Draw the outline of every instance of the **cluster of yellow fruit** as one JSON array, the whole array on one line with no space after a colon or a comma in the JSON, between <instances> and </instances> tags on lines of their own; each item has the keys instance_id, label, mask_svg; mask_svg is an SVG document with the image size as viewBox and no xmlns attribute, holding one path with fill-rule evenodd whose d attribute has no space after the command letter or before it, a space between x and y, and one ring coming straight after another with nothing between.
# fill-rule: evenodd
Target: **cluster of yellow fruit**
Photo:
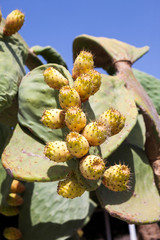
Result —
<instances>
[{"instance_id":1,"label":"cluster of yellow fruit","mask_svg":"<svg viewBox=\"0 0 160 240\"><path fill-rule=\"evenodd\" d=\"M95 155L90 155L88 154L90 146L98 146L105 142L107 138L112 136L120 132L124 126L125 122L125 117L117 110L111 108L101 114L98 120L87 124L87 120L86 115L81 108L81 103L89 99L90 96L95 94L99 89L101 85L101 74L94 69L94 64L93 55L89 52L85 51L81 51L75 60L72 72L72 76L74 80L72 88L69 84L69 81L58 71L52 67L47 68L43 73L45 82L51 87L59 91L59 102L62 109L53 109L45 110L41 119L42 123L46 126L53 129L62 128L66 125L70 131L66 137L65 141L60 141L48 142L45 147L44 152L45 156L51 160L57 162L64 162L76 157L79 161L79 170L84 178L92 180L97 180L102 179L103 184L110 189L114 191L122 191L127 190L130 176L130 171L127 166L119 164L106 169L104 160L100 157ZM65 179L59 182L57 192L64 197L69 198L74 198L82 195L86 190L85 186L76 178L76 174L72 171Z\"/></svg>"},{"instance_id":2,"label":"cluster of yellow fruit","mask_svg":"<svg viewBox=\"0 0 160 240\"><path fill-rule=\"evenodd\" d=\"M0 206L0 214L7 216L14 216L18 215L20 211L19 206L20 206L24 203L23 199L20 194L24 192L25 191L25 187L23 183L17 180L13 180L10 187L10 192L8 196L7 197L6 202L7 204ZM4 229L3 235L6 239L11 240L13 239L18 240L22 238L22 234L20 230L18 228L12 227L8 227Z\"/></svg>"}]
</instances>

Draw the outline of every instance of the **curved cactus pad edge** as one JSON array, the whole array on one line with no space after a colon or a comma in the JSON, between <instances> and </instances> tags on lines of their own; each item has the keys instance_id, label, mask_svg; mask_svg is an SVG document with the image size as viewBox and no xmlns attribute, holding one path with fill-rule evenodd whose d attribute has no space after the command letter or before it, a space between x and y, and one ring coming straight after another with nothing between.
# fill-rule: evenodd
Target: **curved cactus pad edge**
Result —
<instances>
[{"instance_id":1,"label":"curved cactus pad edge","mask_svg":"<svg viewBox=\"0 0 160 240\"><path fill-rule=\"evenodd\" d=\"M74 40L73 45L73 58L75 59L77 55L80 51L85 49L86 50L90 51L94 54L95 58L94 57L95 66L98 67L102 67L106 70L110 65L116 61L122 61L120 60L130 61L132 64L146 53L147 53L149 49L148 45L141 48L137 48L133 46L115 39L111 39L104 37L96 37L84 34L84 35L77 36Z\"/></svg>"},{"instance_id":2,"label":"curved cactus pad edge","mask_svg":"<svg viewBox=\"0 0 160 240\"><path fill-rule=\"evenodd\" d=\"M17 179L25 181L43 181L41 182L50 181L56 181L65 177L69 171L69 169L66 163L56 163L52 161L45 157L43 153L44 149L44 145L37 141L33 138L24 132L18 124L15 129L12 137L9 143L5 149L2 155L2 163L5 168L10 175Z\"/></svg>"},{"instance_id":3,"label":"curved cactus pad edge","mask_svg":"<svg viewBox=\"0 0 160 240\"><path fill-rule=\"evenodd\" d=\"M101 204L111 215L129 223L142 224L157 222L160 220L160 197L157 189L154 182L154 178L153 173L148 160L143 150L137 147L131 149L128 144L122 144L119 149L110 156L108 160L110 165L112 165L119 162L127 164L130 168L132 173L130 183L130 190L123 192L114 192L109 190L102 185L96 190L98 198Z\"/></svg>"}]
</instances>

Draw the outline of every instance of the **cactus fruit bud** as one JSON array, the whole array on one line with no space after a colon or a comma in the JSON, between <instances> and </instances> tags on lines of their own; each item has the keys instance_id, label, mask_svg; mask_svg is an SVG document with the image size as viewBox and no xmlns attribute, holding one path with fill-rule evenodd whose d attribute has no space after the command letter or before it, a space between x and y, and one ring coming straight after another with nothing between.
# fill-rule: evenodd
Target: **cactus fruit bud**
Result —
<instances>
[{"instance_id":1,"label":"cactus fruit bud","mask_svg":"<svg viewBox=\"0 0 160 240\"><path fill-rule=\"evenodd\" d=\"M22 26L23 25L25 16L24 15L20 10L15 10L13 11L7 16L5 24L3 30L3 34L7 36L10 36L19 31Z\"/></svg>"},{"instance_id":2,"label":"cactus fruit bud","mask_svg":"<svg viewBox=\"0 0 160 240\"><path fill-rule=\"evenodd\" d=\"M24 202L22 197L20 196L16 193L10 193L7 198L7 204L10 206L16 206L14 207L18 206L21 206L23 203Z\"/></svg>"},{"instance_id":3,"label":"cactus fruit bud","mask_svg":"<svg viewBox=\"0 0 160 240\"><path fill-rule=\"evenodd\" d=\"M45 110L42 116L41 121L44 125L52 129L56 129L63 128L65 125L65 112L63 110L59 109L52 109L48 110Z\"/></svg>"},{"instance_id":4,"label":"cactus fruit bud","mask_svg":"<svg viewBox=\"0 0 160 240\"><path fill-rule=\"evenodd\" d=\"M71 132L67 135L66 139L67 147L69 151L70 151L72 155L78 158L80 158L87 154L89 150L89 144L86 138L80 134L76 132Z\"/></svg>"},{"instance_id":5,"label":"cactus fruit bud","mask_svg":"<svg viewBox=\"0 0 160 240\"><path fill-rule=\"evenodd\" d=\"M67 112L65 114L65 122L68 128L72 131L79 132L85 127L86 123L87 119L86 121L86 116L85 114L80 108L76 107L70 107L72 108L68 108Z\"/></svg>"},{"instance_id":6,"label":"cactus fruit bud","mask_svg":"<svg viewBox=\"0 0 160 240\"><path fill-rule=\"evenodd\" d=\"M68 149L65 141L55 141L53 142L48 142L46 146L45 147L44 152L45 156L49 158L51 160L57 162L65 162L69 160L73 157L69 151Z\"/></svg>"},{"instance_id":7,"label":"cactus fruit bud","mask_svg":"<svg viewBox=\"0 0 160 240\"><path fill-rule=\"evenodd\" d=\"M58 71L52 67L50 67L46 69L43 74L44 75L44 79L47 84L52 88L59 90L60 90L60 88L64 86L69 84L69 81Z\"/></svg>"},{"instance_id":8,"label":"cactus fruit bud","mask_svg":"<svg viewBox=\"0 0 160 240\"><path fill-rule=\"evenodd\" d=\"M93 155L89 155L85 157L80 161L80 170L83 176L87 179L93 180L97 180L101 178L105 170L105 165L104 161L100 157Z\"/></svg>"},{"instance_id":9,"label":"cactus fruit bud","mask_svg":"<svg viewBox=\"0 0 160 240\"><path fill-rule=\"evenodd\" d=\"M59 102L61 107L65 110L66 110L71 107L75 106L79 107L81 106L81 102L80 97L78 93L75 89L70 87L71 86L65 86L61 88L59 92Z\"/></svg>"},{"instance_id":10,"label":"cactus fruit bud","mask_svg":"<svg viewBox=\"0 0 160 240\"><path fill-rule=\"evenodd\" d=\"M25 188L24 184L17 180L13 180L11 185L10 192L15 193L20 193L24 192Z\"/></svg>"},{"instance_id":11,"label":"cactus fruit bud","mask_svg":"<svg viewBox=\"0 0 160 240\"><path fill-rule=\"evenodd\" d=\"M19 208L11 206L0 206L0 214L1 214L5 216L14 216L18 215L20 211Z\"/></svg>"},{"instance_id":12,"label":"cactus fruit bud","mask_svg":"<svg viewBox=\"0 0 160 240\"><path fill-rule=\"evenodd\" d=\"M119 165L110 166L104 173L103 176L102 182L105 186L106 187L111 190L116 192L121 191L125 191L129 189L129 179L131 174L129 169L128 166L119 164Z\"/></svg>"},{"instance_id":13,"label":"cactus fruit bud","mask_svg":"<svg viewBox=\"0 0 160 240\"><path fill-rule=\"evenodd\" d=\"M77 78L74 82L74 85L73 85L76 90L79 94L82 102L86 101L91 95L92 94L92 90L91 77L87 74L83 74Z\"/></svg>"},{"instance_id":14,"label":"cactus fruit bud","mask_svg":"<svg viewBox=\"0 0 160 240\"><path fill-rule=\"evenodd\" d=\"M69 174L66 178L65 180L59 181L57 189L57 193L65 198L69 198L72 199L78 197L80 197L85 191L85 187L84 187L78 183L78 181L74 174Z\"/></svg>"},{"instance_id":15,"label":"cactus fruit bud","mask_svg":"<svg viewBox=\"0 0 160 240\"><path fill-rule=\"evenodd\" d=\"M89 52L85 51L81 51L77 57L74 62L74 66L72 70L72 75L73 79L75 79L82 74L88 72L89 70L94 68L94 66L93 55Z\"/></svg>"},{"instance_id":16,"label":"cactus fruit bud","mask_svg":"<svg viewBox=\"0 0 160 240\"><path fill-rule=\"evenodd\" d=\"M86 125L82 132L82 134L88 141L91 146L97 146L101 144L106 140L109 135L110 137L110 132L109 130L103 123L99 122L90 122L90 123Z\"/></svg>"},{"instance_id":17,"label":"cactus fruit bud","mask_svg":"<svg viewBox=\"0 0 160 240\"><path fill-rule=\"evenodd\" d=\"M20 230L18 228L12 227L7 227L9 228L5 228L3 232L3 235L6 239L11 240L18 240L22 238L22 234Z\"/></svg>"},{"instance_id":18,"label":"cactus fruit bud","mask_svg":"<svg viewBox=\"0 0 160 240\"><path fill-rule=\"evenodd\" d=\"M108 110L101 114L98 120L98 121L102 122L111 129L111 136L112 136L120 132L124 126L125 122L125 118L118 110L114 109L113 110L112 108Z\"/></svg>"}]
</instances>

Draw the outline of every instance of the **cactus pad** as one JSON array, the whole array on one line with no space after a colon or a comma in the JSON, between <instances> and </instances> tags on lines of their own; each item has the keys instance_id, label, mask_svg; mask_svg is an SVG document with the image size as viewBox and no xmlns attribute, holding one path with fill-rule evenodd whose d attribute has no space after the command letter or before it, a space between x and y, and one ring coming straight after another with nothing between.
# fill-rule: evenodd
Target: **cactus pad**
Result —
<instances>
[{"instance_id":1,"label":"cactus pad","mask_svg":"<svg viewBox=\"0 0 160 240\"><path fill-rule=\"evenodd\" d=\"M10 142L5 149L2 156L2 162L8 173L15 178L20 180L29 181L55 181L64 178L68 173L68 166L64 163L56 163L52 161L45 157L43 153L44 149L44 145L35 140L32 136L23 131L19 125L17 125Z\"/></svg>"},{"instance_id":2,"label":"cactus pad","mask_svg":"<svg viewBox=\"0 0 160 240\"><path fill-rule=\"evenodd\" d=\"M123 163L129 167L131 171L130 188L128 191L120 192L114 192L101 185L101 187L96 190L98 198L101 204L111 215L129 223L144 224L159 221L160 217L160 199L159 194L154 182L154 178L153 173L148 160L143 150L137 147L132 148L127 144L122 144L108 159L109 165L119 164L119 162Z\"/></svg>"}]
</instances>

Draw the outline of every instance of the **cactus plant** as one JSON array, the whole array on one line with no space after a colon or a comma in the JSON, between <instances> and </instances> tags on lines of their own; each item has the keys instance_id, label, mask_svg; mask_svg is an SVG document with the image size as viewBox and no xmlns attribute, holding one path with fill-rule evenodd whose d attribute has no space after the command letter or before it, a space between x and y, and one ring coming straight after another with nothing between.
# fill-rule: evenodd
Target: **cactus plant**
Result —
<instances>
[{"instance_id":1,"label":"cactus plant","mask_svg":"<svg viewBox=\"0 0 160 240\"><path fill-rule=\"evenodd\" d=\"M89 207L94 208L89 192L95 191L100 205L112 215L130 223L145 224L159 221L160 211L159 212L160 199L159 195L160 187L159 174L158 176L160 133L159 104L158 97L154 94L156 90L154 83L158 83L155 78L144 73L132 69L131 65L139 58L148 51L148 47L138 48L114 39L101 38L84 35L77 37L73 43L73 49L74 63L72 73L68 70L65 62L59 53L50 46L46 47L35 46L30 49L18 33L6 37L3 30L7 20L2 19L0 27L0 45L3 50L0 55L0 134L0 152L2 163L0 167L0 213L9 216L19 214L19 226L23 236L22 240L37 239L65 239L73 234L77 228L82 227L87 219L91 214ZM119 171L121 175L112 178L112 183L105 179L108 172L110 176L114 170L123 167L131 170L123 182L123 171ZM45 74L47 69L55 71L52 77L54 84L49 84ZM26 182L23 190L15 189L13 181L19 181ZM101 74L93 68L102 66L110 75ZM23 204L20 209L14 199L19 195ZM42 55L48 64L42 64L37 55ZM25 65L29 67L30 72L25 75ZM118 177L122 183L118 183L118 192L116 182ZM154 79L149 88L147 82ZM142 88L141 83L147 91ZM152 98L153 104L148 96Z\"/></svg>"}]
</instances>

